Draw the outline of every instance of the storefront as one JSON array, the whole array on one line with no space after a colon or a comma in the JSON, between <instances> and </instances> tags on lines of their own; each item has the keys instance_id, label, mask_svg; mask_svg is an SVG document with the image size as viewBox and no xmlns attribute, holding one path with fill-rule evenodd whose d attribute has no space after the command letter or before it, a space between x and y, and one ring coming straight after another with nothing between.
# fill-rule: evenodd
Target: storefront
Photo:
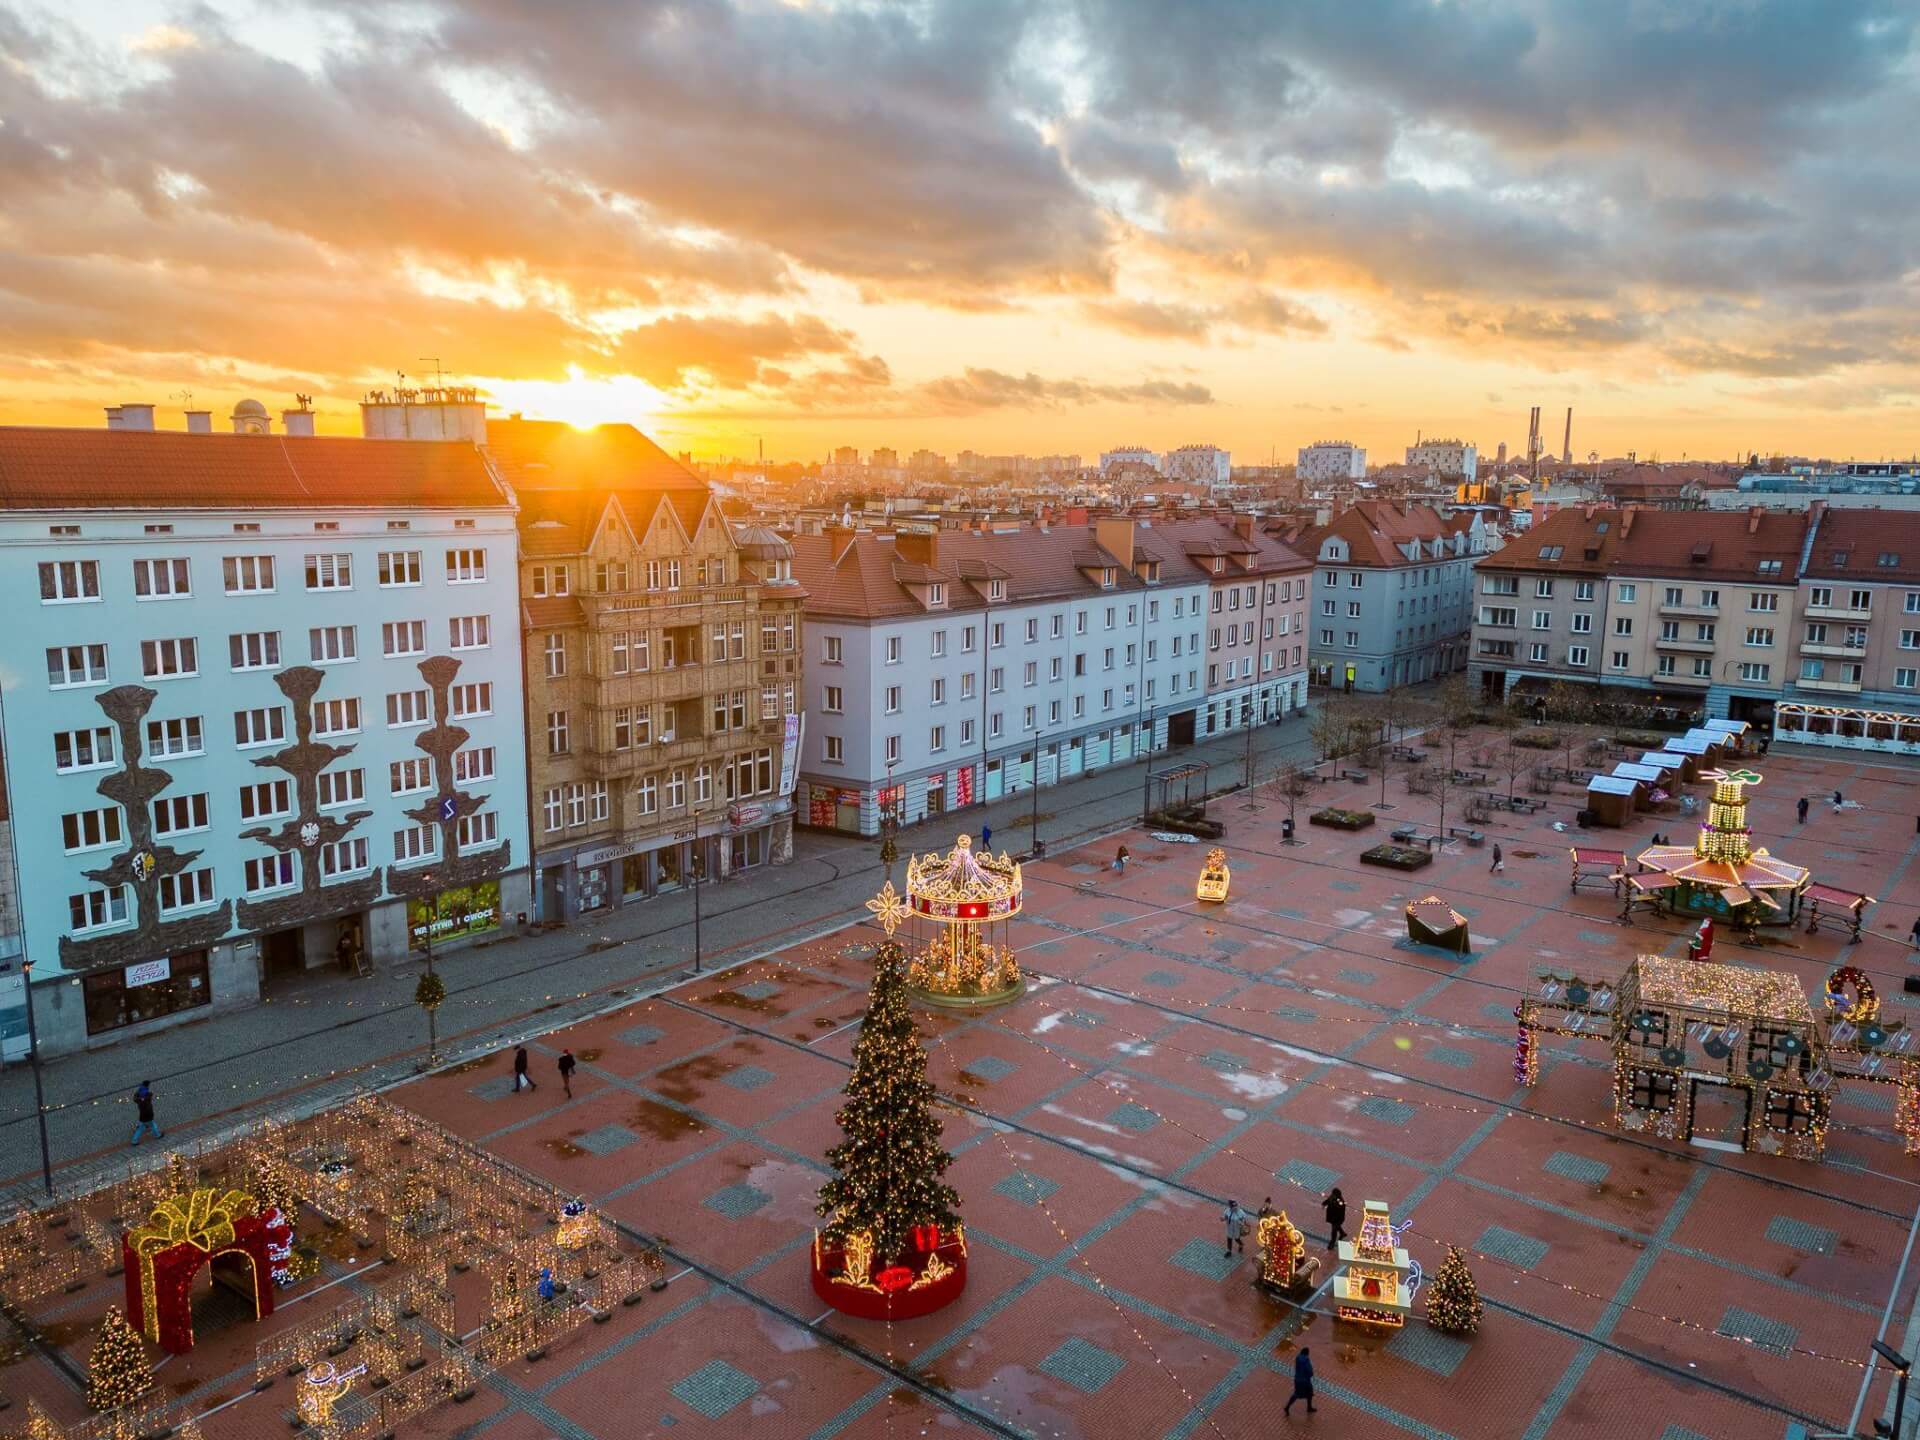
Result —
<instances>
[{"instance_id":1,"label":"storefront","mask_svg":"<svg viewBox=\"0 0 1920 1440\"><path fill-rule=\"evenodd\" d=\"M82 978L87 1032L90 1037L211 1004L207 950L195 950L168 957L86 974Z\"/></svg>"},{"instance_id":2,"label":"storefront","mask_svg":"<svg viewBox=\"0 0 1920 1440\"><path fill-rule=\"evenodd\" d=\"M445 944L498 929L502 919L501 885L497 879L488 879L471 885L452 887L428 897L407 899L409 949L421 953L430 944Z\"/></svg>"}]
</instances>

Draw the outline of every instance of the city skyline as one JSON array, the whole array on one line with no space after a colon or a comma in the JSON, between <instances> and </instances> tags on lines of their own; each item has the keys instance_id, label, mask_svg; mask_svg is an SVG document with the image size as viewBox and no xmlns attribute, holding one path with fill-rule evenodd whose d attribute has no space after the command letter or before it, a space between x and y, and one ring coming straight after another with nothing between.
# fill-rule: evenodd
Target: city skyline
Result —
<instances>
[{"instance_id":1,"label":"city skyline","mask_svg":"<svg viewBox=\"0 0 1920 1440\"><path fill-rule=\"evenodd\" d=\"M1 391L7 423L94 425L108 403L213 408L314 394L322 433L356 433L359 393L409 377L476 384L503 410L579 422L627 419L678 451L818 460L833 448L1050 453L1212 442L1250 464L1331 438L1395 459L1420 431L1524 452L1527 410L1538 404L1550 453L1571 405L1574 453L1723 459L1757 450L1871 459L1915 452L1914 193L1889 136L1920 118L1911 15L1880 3L1650 8L1604 23L1575 6L1525 0L1460 13L1394 0L1343 9L1190 7L1180 28L1118 0L869 10L833 5L604 6L567 17L530 3L424 4L393 15L340 0L282 6L95 2L0 15Z\"/></svg>"}]
</instances>

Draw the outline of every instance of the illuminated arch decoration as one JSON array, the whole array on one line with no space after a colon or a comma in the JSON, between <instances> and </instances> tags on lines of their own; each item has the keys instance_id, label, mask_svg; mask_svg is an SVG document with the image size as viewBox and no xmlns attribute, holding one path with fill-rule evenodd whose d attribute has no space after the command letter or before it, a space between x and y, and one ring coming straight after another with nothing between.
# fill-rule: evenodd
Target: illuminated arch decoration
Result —
<instances>
[{"instance_id":1,"label":"illuminated arch decoration","mask_svg":"<svg viewBox=\"0 0 1920 1440\"><path fill-rule=\"evenodd\" d=\"M203 1188L165 1199L155 1207L148 1222L129 1231L123 1241L127 1314L138 1317L143 1333L173 1355L187 1353L194 1345L190 1303L191 1283L203 1263L240 1274L252 1298L256 1320L273 1313L275 1253L291 1235L279 1212L262 1213L253 1197L240 1191Z\"/></svg>"},{"instance_id":2,"label":"illuminated arch decoration","mask_svg":"<svg viewBox=\"0 0 1920 1440\"><path fill-rule=\"evenodd\" d=\"M1865 1025L1877 1019L1880 1007L1879 998L1868 976L1860 968L1850 965L1837 968L1827 978L1824 997L1826 1008L1840 1019L1856 1025Z\"/></svg>"}]
</instances>

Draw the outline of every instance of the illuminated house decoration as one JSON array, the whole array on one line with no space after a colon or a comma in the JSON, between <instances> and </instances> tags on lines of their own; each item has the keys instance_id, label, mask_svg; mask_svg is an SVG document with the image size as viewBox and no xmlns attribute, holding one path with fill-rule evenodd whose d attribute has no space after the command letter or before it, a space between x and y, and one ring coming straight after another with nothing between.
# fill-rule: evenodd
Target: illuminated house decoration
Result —
<instances>
[{"instance_id":1,"label":"illuminated house decoration","mask_svg":"<svg viewBox=\"0 0 1920 1440\"><path fill-rule=\"evenodd\" d=\"M1822 1157L1834 1084L1897 1086L1895 1120L1908 1154L1920 1153L1920 1060L1914 1056L1914 1034L1900 1021L1882 1021L1871 983L1853 966L1836 970L1826 983L1824 1013L1815 1014L1798 979L1790 973L1642 955L1618 982L1543 972L1536 992L1518 1005L1514 1078L1525 1085L1538 1081L1539 1035L1604 1040L1614 1055L1614 1120L1622 1130L1710 1148L1817 1160Z\"/></svg>"},{"instance_id":2,"label":"illuminated house decoration","mask_svg":"<svg viewBox=\"0 0 1920 1440\"><path fill-rule=\"evenodd\" d=\"M1005 1003L1023 992L1024 982L1014 953L1006 939L1007 922L1022 909L1023 885L1020 865L1006 855L974 854L971 835L961 834L948 854L931 853L908 859L905 900L915 934L909 949L908 985L917 997L932 1004L969 1007Z\"/></svg>"},{"instance_id":3,"label":"illuminated house decoration","mask_svg":"<svg viewBox=\"0 0 1920 1440\"><path fill-rule=\"evenodd\" d=\"M1692 846L1660 845L1647 848L1634 857L1638 866L1655 874L1628 876L1629 891L1639 896L1656 896L1674 911L1732 921L1743 926L1790 922L1797 912L1800 896L1810 882L1810 871L1770 856L1764 847L1754 848L1746 820L1745 788L1762 782L1759 773L1743 769L1702 771L1699 778L1714 786L1706 818Z\"/></svg>"},{"instance_id":4,"label":"illuminated house decoration","mask_svg":"<svg viewBox=\"0 0 1920 1440\"><path fill-rule=\"evenodd\" d=\"M1408 1280L1413 1267L1407 1251L1397 1245L1386 1202L1370 1200L1365 1202L1360 1231L1355 1239L1339 1241L1339 1257L1343 1267L1331 1282L1335 1319L1372 1327L1397 1328L1403 1326L1411 1309L1412 1289Z\"/></svg>"},{"instance_id":5,"label":"illuminated house decoration","mask_svg":"<svg viewBox=\"0 0 1920 1440\"><path fill-rule=\"evenodd\" d=\"M1310 1286L1319 1269L1319 1258L1307 1256L1304 1236L1283 1211L1261 1216L1256 1225L1256 1242L1260 1265L1259 1284L1282 1291L1290 1291Z\"/></svg>"},{"instance_id":6,"label":"illuminated house decoration","mask_svg":"<svg viewBox=\"0 0 1920 1440\"><path fill-rule=\"evenodd\" d=\"M122 1240L126 1305L129 1316L138 1317L139 1329L171 1354L187 1353L194 1345L190 1300L193 1278L204 1263L252 1299L256 1320L271 1315L274 1307L273 1250L291 1234L284 1221L274 1226L249 1194L201 1188L163 1200L155 1207L148 1222L129 1231Z\"/></svg>"},{"instance_id":7,"label":"illuminated house decoration","mask_svg":"<svg viewBox=\"0 0 1920 1440\"><path fill-rule=\"evenodd\" d=\"M1415 943L1432 946L1463 955L1470 954L1469 920L1437 895L1430 894L1406 905L1406 913L1409 939Z\"/></svg>"},{"instance_id":8,"label":"illuminated house decoration","mask_svg":"<svg viewBox=\"0 0 1920 1440\"><path fill-rule=\"evenodd\" d=\"M1230 882L1230 873L1224 849L1216 847L1208 852L1196 888L1197 900L1224 903L1228 897Z\"/></svg>"}]
</instances>

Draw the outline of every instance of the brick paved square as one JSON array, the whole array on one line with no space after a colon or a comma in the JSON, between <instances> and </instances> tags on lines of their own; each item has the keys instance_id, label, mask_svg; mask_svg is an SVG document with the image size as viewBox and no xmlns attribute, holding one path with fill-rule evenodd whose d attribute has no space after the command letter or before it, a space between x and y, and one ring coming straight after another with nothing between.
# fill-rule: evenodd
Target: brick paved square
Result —
<instances>
[{"instance_id":1,"label":"brick paved square","mask_svg":"<svg viewBox=\"0 0 1920 1440\"><path fill-rule=\"evenodd\" d=\"M722 1076L721 1082L736 1090L747 1091L758 1090L775 1079L774 1073L758 1066L746 1065L733 1070Z\"/></svg>"},{"instance_id":2,"label":"brick paved square","mask_svg":"<svg viewBox=\"0 0 1920 1440\"><path fill-rule=\"evenodd\" d=\"M1471 1069L1475 1062L1475 1056L1473 1052L1457 1047L1440 1044L1433 1044L1426 1049L1425 1056L1431 1062L1456 1069Z\"/></svg>"},{"instance_id":3,"label":"brick paved square","mask_svg":"<svg viewBox=\"0 0 1920 1440\"><path fill-rule=\"evenodd\" d=\"M1405 1326L1386 1347L1389 1353L1442 1377L1450 1378L1471 1349L1470 1340L1435 1330L1416 1319Z\"/></svg>"},{"instance_id":4,"label":"brick paved square","mask_svg":"<svg viewBox=\"0 0 1920 1440\"><path fill-rule=\"evenodd\" d=\"M1345 983L1370 987L1378 977L1376 971L1354 967L1346 967L1336 972L1338 979Z\"/></svg>"},{"instance_id":5,"label":"brick paved square","mask_svg":"<svg viewBox=\"0 0 1920 1440\"><path fill-rule=\"evenodd\" d=\"M1160 1122L1160 1117L1152 1110L1133 1102L1126 1102L1110 1112L1107 1118L1109 1123L1134 1133L1145 1133L1155 1128Z\"/></svg>"},{"instance_id":6,"label":"brick paved square","mask_svg":"<svg viewBox=\"0 0 1920 1440\"><path fill-rule=\"evenodd\" d=\"M1799 1334L1796 1328L1781 1321L1731 1305L1725 1311L1716 1329L1717 1333L1748 1341L1760 1348L1785 1356L1792 1348Z\"/></svg>"},{"instance_id":7,"label":"brick paved square","mask_svg":"<svg viewBox=\"0 0 1920 1440\"><path fill-rule=\"evenodd\" d=\"M1148 972L1141 977L1144 984L1162 988L1173 988L1181 985L1184 979L1179 973L1165 970L1155 970Z\"/></svg>"},{"instance_id":8,"label":"brick paved square","mask_svg":"<svg viewBox=\"0 0 1920 1440\"><path fill-rule=\"evenodd\" d=\"M1038 1205L1051 1198L1059 1190L1059 1185L1055 1182L1022 1170L1017 1170L992 1187L995 1192L1003 1197L1029 1206Z\"/></svg>"},{"instance_id":9,"label":"brick paved square","mask_svg":"<svg viewBox=\"0 0 1920 1440\"><path fill-rule=\"evenodd\" d=\"M736 993L749 1000L763 1000L772 998L783 993L785 987L776 982L768 980L760 980L738 987Z\"/></svg>"},{"instance_id":10,"label":"brick paved square","mask_svg":"<svg viewBox=\"0 0 1920 1440\"><path fill-rule=\"evenodd\" d=\"M1830 1229L1785 1216L1775 1216L1769 1222L1764 1233L1767 1239L1795 1249L1817 1254L1830 1255L1834 1253L1838 1238L1837 1233Z\"/></svg>"},{"instance_id":11,"label":"brick paved square","mask_svg":"<svg viewBox=\"0 0 1920 1440\"><path fill-rule=\"evenodd\" d=\"M1710 1440L1707 1436L1696 1431L1676 1424L1670 1424L1662 1431L1660 1440Z\"/></svg>"},{"instance_id":12,"label":"brick paved square","mask_svg":"<svg viewBox=\"0 0 1920 1440\"><path fill-rule=\"evenodd\" d=\"M1169 1257L1170 1264L1211 1281L1221 1281L1240 1264L1248 1263L1248 1255L1235 1253L1231 1258L1224 1253L1222 1243L1197 1237L1187 1241Z\"/></svg>"},{"instance_id":13,"label":"brick paved square","mask_svg":"<svg viewBox=\"0 0 1920 1440\"><path fill-rule=\"evenodd\" d=\"M1196 1058L1196 1063L1219 1072L1236 1072L1246 1069L1250 1062L1241 1057L1223 1049L1214 1049Z\"/></svg>"},{"instance_id":14,"label":"brick paved square","mask_svg":"<svg viewBox=\"0 0 1920 1440\"><path fill-rule=\"evenodd\" d=\"M707 1419L717 1420L757 1392L761 1387L753 1378L725 1361L715 1359L673 1385L672 1394Z\"/></svg>"},{"instance_id":15,"label":"brick paved square","mask_svg":"<svg viewBox=\"0 0 1920 1440\"><path fill-rule=\"evenodd\" d=\"M1068 1339L1038 1364L1039 1370L1089 1395L1097 1392L1113 1380L1124 1368L1125 1362L1118 1357L1078 1337Z\"/></svg>"},{"instance_id":16,"label":"brick paved square","mask_svg":"<svg viewBox=\"0 0 1920 1440\"><path fill-rule=\"evenodd\" d=\"M1418 1111L1418 1107L1385 1096L1368 1096L1360 1101L1356 1108L1362 1114L1385 1123L1404 1126Z\"/></svg>"},{"instance_id":17,"label":"brick paved square","mask_svg":"<svg viewBox=\"0 0 1920 1440\"><path fill-rule=\"evenodd\" d=\"M467 1088L467 1093L483 1101L492 1102L505 1098L513 1093L513 1076L509 1074L496 1077Z\"/></svg>"},{"instance_id":18,"label":"brick paved square","mask_svg":"<svg viewBox=\"0 0 1920 1440\"><path fill-rule=\"evenodd\" d=\"M746 1219L770 1202L771 1197L754 1186L741 1182L724 1187L708 1196L702 1203L704 1207L733 1220Z\"/></svg>"},{"instance_id":19,"label":"brick paved square","mask_svg":"<svg viewBox=\"0 0 1920 1440\"><path fill-rule=\"evenodd\" d=\"M1496 1225L1490 1226L1482 1232L1474 1247L1479 1251L1530 1271L1544 1260L1550 1249L1549 1245L1532 1237Z\"/></svg>"},{"instance_id":20,"label":"brick paved square","mask_svg":"<svg viewBox=\"0 0 1920 1440\"><path fill-rule=\"evenodd\" d=\"M998 1081L1010 1075L1018 1068L1017 1064L997 1056L987 1055L968 1061L965 1067L968 1072L988 1081Z\"/></svg>"},{"instance_id":21,"label":"brick paved square","mask_svg":"<svg viewBox=\"0 0 1920 1440\"><path fill-rule=\"evenodd\" d=\"M651 1045L664 1037L665 1031L656 1025L640 1024L628 1028L617 1033L614 1038L621 1044L637 1048Z\"/></svg>"},{"instance_id":22,"label":"brick paved square","mask_svg":"<svg viewBox=\"0 0 1920 1440\"><path fill-rule=\"evenodd\" d=\"M604 1157L615 1153L634 1143L639 1137L632 1131L618 1124L609 1124L587 1132L576 1139L574 1143L591 1154Z\"/></svg>"},{"instance_id":23,"label":"brick paved square","mask_svg":"<svg viewBox=\"0 0 1920 1440\"><path fill-rule=\"evenodd\" d=\"M1584 1184L1598 1184L1604 1181L1612 1168L1605 1163L1564 1151L1557 1151L1544 1162L1541 1168L1548 1173Z\"/></svg>"},{"instance_id":24,"label":"brick paved square","mask_svg":"<svg viewBox=\"0 0 1920 1440\"><path fill-rule=\"evenodd\" d=\"M1340 1172L1300 1159L1294 1159L1287 1162L1275 1172L1277 1180L1285 1184L1296 1185L1317 1194L1323 1194L1335 1186L1341 1178Z\"/></svg>"}]
</instances>

